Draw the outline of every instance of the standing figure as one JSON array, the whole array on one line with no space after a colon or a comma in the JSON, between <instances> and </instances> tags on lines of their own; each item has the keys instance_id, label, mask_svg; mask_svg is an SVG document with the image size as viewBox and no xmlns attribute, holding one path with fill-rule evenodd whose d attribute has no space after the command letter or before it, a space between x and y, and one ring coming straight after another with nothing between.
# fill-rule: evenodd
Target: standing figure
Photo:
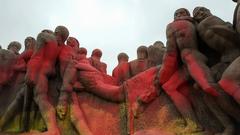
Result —
<instances>
[{"instance_id":1,"label":"standing figure","mask_svg":"<svg viewBox=\"0 0 240 135\"><path fill-rule=\"evenodd\" d=\"M148 56L147 47L145 46L140 46L139 48L138 46L137 53L137 59L129 62L129 71L130 77L132 77L136 75L141 72L146 71L144 70L148 69L148 58L147 60Z\"/></svg>"},{"instance_id":2,"label":"standing figure","mask_svg":"<svg viewBox=\"0 0 240 135\"><path fill-rule=\"evenodd\" d=\"M120 85L129 78L129 67L128 60L129 58L127 54L125 53L120 53L118 56L118 64L114 69L112 72L112 76L116 79L117 79L117 83Z\"/></svg>"},{"instance_id":3,"label":"standing figure","mask_svg":"<svg viewBox=\"0 0 240 135\"><path fill-rule=\"evenodd\" d=\"M62 79L62 85L60 89L60 94L57 107L57 113L60 119L64 119L67 113L68 104L70 108L70 119L73 124L78 132L79 134L88 135L92 135L92 134L86 122L86 120L80 107L78 101L77 94L73 91L75 84L77 81L77 71L75 67L76 64L78 63L77 58L77 52L79 48L79 44L77 40L74 38L70 38L68 42L68 45L65 45L65 41L66 41L69 35L69 33L68 29L64 26L57 26L55 30L55 35L57 39L58 45L60 49L59 55L58 56L58 60L60 68L60 75Z\"/></svg>"},{"instance_id":4,"label":"standing figure","mask_svg":"<svg viewBox=\"0 0 240 135\"><path fill-rule=\"evenodd\" d=\"M148 50L148 67L150 67L162 64L162 62L163 56L166 50L166 49L161 41L156 41L154 44L149 46L147 52Z\"/></svg>"},{"instance_id":5,"label":"standing figure","mask_svg":"<svg viewBox=\"0 0 240 135\"><path fill-rule=\"evenodd\" d=\"M189 91L191 87L189 86L189 82L190 77L198 83L204 91L214 96L218 96L219 95L217 91L216 84L213 79L211 75L210 71L206 64L206 60L205 56L201 54L198 50L197 37L195 28L194 21L190 16L189 10L183 8L179 8L181 9L176 10L174 16L174 21L168 25L166 30L167 36L167 48L165 56L163 60L163 63L159 73L159 80L160 84L164 90L170 97L186 121L188 126L190 126L192 120L196 123L196 130L202 130L200 125L199 125L193 110L190 103L187 99L185 94L180 91L182 86L186 91ZM188 130L188 127L185 129Z\"/></svg>"},{"instance_id":6,"label":"standing figure","mask_svg":"<svg viewBox=\"0 0 240 135\"><path fill-rule=\"evenodd\" d=\"M94 49L92 52L91 57L89 59L90 64L101 72L106 74L107 72L107 65L103 62L100 61L100 60L102 56L102 51L99 49Z\"/></svg>"},{"instance_id":7,"label":"standing figure","mask_svg":"<svg viewBox=\"0 0 240 135\"><path fill-rule=\"evenodd\" d=\"M223 73L232 62L233 61L239 56L240 56L240 50L238 46L239 42L240 41L237 33L228 22L226 22L219 18L211 14L210 10L204 7L196 7L193 12L194 18L195 19L199 22L197 25L197 30L199 34L199 37L205 42L208 47L214 50L220 54L220 59L217 64L213 65L211 68L211 70L217 82L221 79ZM224 97L229 97L224 93L222 89L220 92L221 96L217 97L217 100L220 107L232 117L240 122L239 116L238 115L240 112L239 108L235 107L229 99Z\"/></svg>"},{"instance_id":8,"label":"standing figure","mask_svg":"<svg viewBox=\"0 0 240 135\"><path fill-rule=\"evenodd\" d=\"M44 120L48 130L45 134L54 135L60 135L60 131L57 126L56 117L56 112L54 106L50 103L48 95L48 77L54 75L55 73L55 66L58 54L59 54L59 50L57 42L54 36L54 35L44 32L43 32L38 35L36 47L32 56L28 63L27 67L26 80L28 87L33 89L34 97L34 99L39 108L39 109Z\"/></svg>"}]
</instances>

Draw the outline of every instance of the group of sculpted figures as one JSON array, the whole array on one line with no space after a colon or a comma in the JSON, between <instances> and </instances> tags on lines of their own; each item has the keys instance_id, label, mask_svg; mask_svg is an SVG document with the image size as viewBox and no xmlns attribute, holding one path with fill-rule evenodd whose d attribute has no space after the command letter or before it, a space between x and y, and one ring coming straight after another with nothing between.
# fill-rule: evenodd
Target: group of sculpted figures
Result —
<instances>
[{"instance_id":1,"label":"group of sculpted figures","mask_svg":"<svg viewBox=\"0 0 240 135\"><path fill-rule=\"evenodd\" d=\"M3 112L0 118L0 130L4 131L4 127L13 116L18 108L23 104L22 108L23 112L22 117L22 131L21 135L61 135L60 131L57 125L57 116L61 119L65 119L67 113L70 113L71 121L79 134L84 135L91 135L93 134L86 121L78 102L76 93L80 91L85 91L96 95L109 101L116 102L125 102L126 98L133 97L124 88L124 83L130 79L144 73L148 73L146 79L151 75L155 74L154 81L154 85L167 94L186 122L185 132L191 133L200 132L204 134L214 134L233 135L237 134L237 130L236 123L240 123L240 58L240 11L239 7L240 1L235 0L238 4L235 10L233 24L224 21L218 17L211 14L210 10L204 7L196 7L193 11L193 17L191 17L189 11L184 8L177 9L174 14L174 20L167 27L166 32L167 42L165 48L162 42L158 41L148 47L144 46L140 46L137 50L137 59L129 62L127 53L120 53L118 56L118 65L113 69L112 77L106 74L106 64L100 60L102 55L101 50L95 48L90 58L86 58L87 52L86 48L80 47L77 38L69 37L69 32L67 28L63 26L56 27L55 31L45 30L39 33L36 40L31 37L26 38L25 43L25 51L19 55L21 44L17 42L11 42L6 50L1 48L0 53L1 57L0 70L0 90L2 91L9 85L15 84L18 90L14 99ZM189 94L193 89L199 91L200 95L204 97L204 102L225 129L221 133L210 133L206 131L195 111L192 99L189 98ZM34 101L37 105L47 128L46 132L36 133L27 132L29 123L28 118L30 105ZM144 110L141 105L147 104L157 98L159 94L158 90L152 90L138 95L137 98L129 99L132 105L128 106L136 119ZM55 108L48 95L49 83L54 78L61 78L56 81L61 85L59 89L59 94ZM133 134L130 127L129 134ZM67 111L69 106L71 111Z\"/></svg>"}]
</instances>

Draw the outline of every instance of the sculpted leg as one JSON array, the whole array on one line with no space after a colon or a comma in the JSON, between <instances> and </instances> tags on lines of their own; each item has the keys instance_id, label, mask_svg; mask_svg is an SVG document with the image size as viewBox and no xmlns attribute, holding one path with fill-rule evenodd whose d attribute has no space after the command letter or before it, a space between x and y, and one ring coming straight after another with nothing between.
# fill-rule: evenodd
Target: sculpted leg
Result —
<instances>
[{"instance_id":1,"label":"sculpted leg","mask_svg":"<svg viewBox=\"0 0 240 135\"><path fill-rule=\"evenodd\" d=\"M18 93L16 97L13 101L8 107L6 111L2 117L1 116L0 123L0 131L4 128L5 124L10 120L11 120L16 113L18 109L20 109L21 106L23 102L24 98L25 88L22 88Z\"/></svg>"},{"instance_id":2,"label":"sculpted leg","mask_svg":"<svg viewBox=\"0 0 240 135\"><path fill-rule=\"evenodd\" d=\"M206 65L204 62L203 57L204 57L202 54L195 50L191 49L184 49L181 54L182 60L183 58L184 63L186 63L188 70L190 74L194 79L200 86L203 90L210 94L214 96L218 96L219 95L217 91L216 86L217 85L214 80L211 74L210 70Z\"/></svg>"},{"instance_id":3,"label":"sculpted leg","mask_svg":"<svg viewBox=\"0 0 240 135\"><path fill-rule=\"evenodd\" d=\"M115 102L121 102L124 100L125 96L123 85L119 86L108 84L109 83L104 81L105 74L103 74L95 69L95 68L88 64L80 63L78 63L77 66L76 66L79 71L78 74L80 81L86 89L86 90L90 92L107 100L109 100Z\"/></svg>"},{"instance_id":4,"label":"sculpted leg","mask_svg":"<svg viewBox=\"0 0 240 135\"><path fill-rule=\"evenodd\" d=\"M240 57L239 57L235 59L224 72L221 79L218 83L223 89L224 91L234 98L237 103L240 104L240 81L239 83L240 78L240 74L239 70L240 64Z\"/></svg>"},{"instance_id":5,"label":"sculpted leg","mask_svg":"<svg viewBox=\"0 0 240 135\"><path fill-rule=\"evenodd\" d=\"M71 96L72 96L72 101L70 107L70 113L71 121L77 130L79 134L84 135L93 135L87 124L86 120L82 111L78 102L77 95L74 91Z\"/></svg>"},{"instance_id":6,"label":"sculpted leg","mask_svg":"<svg viewBox=\"0 0 240 135\"><path fill-rule=\"evenodd\" d=\"M57 108L57 113L60 119L64 119L66 115L69 102L70 94L72 93L73 89L73 85L76 80L77 70L74 65L73 61L70 61L66 69L62 78L63 78L63 82L62 86L60 90L60 94L58 103Z\"/></svg>"},{"instance_id":7,"label":"sculpted leg","mask_svg":"<svg viewBox=\"0 0 240 135\"><path fill-rule=\"evenodd\" d=\"M33 89L29 87L26 85L25 84L24 99L23 108L23 112L21 122L21 130L23 131L27 131L29 130L30 122L29 124L30 120L30 111L33 99Z\"/></svg>"},{"instance_id":8,"label":"sculpted leg","mask_svg":"<svg viewBox=\"0 0 240 135\"><path fill-rule=\"evenodd\" d=\"M205 95L204 98L204 100L206 104L214 115L215 115L220 122L224 127L225 128L223 133L221 134L232 135L233 135L235 131L234 123L231 120L221 109L216 102L213 97L208 96L210 95Z\"/></svg>"},{"instance_id":9,"label":"sculpted leg","mask_svg":"<svg viewBox=\"0 0 240 135\"><path fill-rule=\"evenodd\" d=\"M191 105L187 98L181 93L178 90L179 87L184 84L187 83L184 77L185 75L181 73L183 71L177 70L173 75L162 87L165 91L170 97L173 101L177 108L180 112L186 121L188 126L189 126L189 130L187 126L186 130L186 132L190 132L188 131L187 130L200 131L202 130L200 125L191 106ZM190 126L194 125L195 123L195 129L190 129ZM189 91L189 87L183 87L186 88L184 89L188 88Z\"/></svg>"},{"instance_id":10,"label":"sculpted leg","mask_svg":"<svg viewBox=\"0 0 240 135\"><path fill-rule=\"evenodd\" d=\"M44 120L46 125L47 125L48 131L47 130L46 134L53 135L60 135L60 132L57 126L56 117L56 113L55 109L51 103L50 102L48 98L47 92L48 90L48 81L45 75L44 75L40 73L39 77L39 81L37 83L36 87L34 91L35 92L34 99L37 104L38 104L39 108L39 109Z\"/></svg>"},{"instance_id":11,"label":"sculpted leg","mask_svg":"<svg viewBox=\"0 0 240 135\"><path fill-rule=\"evenodd\" d=\"M233 97L238 104L240 104L240 85L237 85L239 84L235 81L228 79L222 79L218 82L219 84L223 89L224 91Z\"/></svg>"}]
</instances>

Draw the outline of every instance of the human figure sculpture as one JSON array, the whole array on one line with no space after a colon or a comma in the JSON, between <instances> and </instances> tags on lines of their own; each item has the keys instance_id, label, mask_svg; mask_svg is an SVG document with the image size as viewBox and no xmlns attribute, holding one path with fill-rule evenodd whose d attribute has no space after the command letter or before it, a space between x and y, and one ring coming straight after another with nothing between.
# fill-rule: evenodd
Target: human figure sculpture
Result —
<instances>
[{"instance_id":1,"label":"human figure sculpture","mask_svg":"<svg viewBox=\"0 0 240 135\"><path fill-rule=\"evenodd\" d=\"M24 42L25 48L25 50L18 56L17 61L15 68L15 70L22 71L26 72L27 64L31 57L34 51L36 44L36 40L32 37L27 37Z\"/></svg>"},{"instance_id":2,"label":"human figure sculpture","mask_svg":"<svg viewBox=\"0 0 240 135\"><path fill-rule=\"evenodd\" d=\"M148 66L150 67L154 66L159 65L162 63L163 56L165 52L166 49L165 48L162 42L160 41L156 41L154 44L149 46L148 49Z\"/></svg>"},{"instance_id":3,"label":"human figure sculpture","mask_svg":"<svg viewBox=\"0 0 240 135\"><path fill-rule=\"evenodd\" d=\"M221 80L219 80L219 84L223 89L224 91L233 97L238 104L240 104L240 98L239 81L239 74L238 70L240 58L239 59L239 55L226 69L223 73L221 77ZM232 0L237 3L237 5L235 9L234 16L233 27L238 34L238 36L240 31L239 27L240 25L240 21L239 12L240 12L239 5L240 5L239 3L240 1L238 0ZM238 45L240 43L237 43L234 45ZM239 39L239 35L237 38Z\"/></svg>"},{"instance_id":4,"label":"human figure sculpture","mask_svg":"<svg viewBox=\"0 0 240 135\"><path fill-rule=\"evenodd\" d=\"M180 11L177 11L175 15L175 20L174 22L169 24L167 28L167 36L168 40L167 45L167 49L165 57L163 63L163 67L160 71L160 83L161 85L168 81L171 76L178 68L178 49L180 52L181 58L183 63L186 65L191 77L197 82L204 91L214 96L218 96L219 95L216 89L217 89L216 83L212 77L212 76L209 69L206 65L205 62L206 62L206 58L197 50L197 42L196 31L195 27L193 23L193 19L189 17L189 15L186 16L187 13L180 9ZM191 33L191 36L186 35ZM185 16L181 15L185 13ZM192 38L187 38L190 37ZM201 74L196 74L199 73Z\"/></svg>"},{"instance_id":5,"label":"human figure sculpture","mask_svg":"<svg viewBox=\"0 0 240 135\"><path fill-rule=\"evenodd\" d=\"M26 82L27 86L20 91L18 93L15 99L9 106L5 113L0 122L0 127L3 128L4 124L10 119L15 112L18 106L19 102L24 96L26 89L33 89L34 97L35 102L36 102L39 107L40 111L47 126L48 130L46 134L60 135L60 132L57 126L55 114L55 110L51 103L49 102L47 94L48 90L48 76L53 75L55 72L55 64L58 53L58 48L56 40L54 36L50 34L43 32L38 35L36 47L32 56L27 65Z\"/></svg>"},{"instance_id":6,"label":"human figure sculpture","mask_svg":"<svg viewBox=\"0 0 240 135\"><path fill-rule=\"evenodd\" d=\"M87 124L81 109L80 108L77 98L77 96L75 92L73 92L74 85L76 82L77 77L76 74L77 69L76 71L75 65L77 61L76 58L78 46L78 42L70 42L72 43L71 45L69 40L69 45L65 45L64 43L67 39L69 34L69 32L67 28L63 26L60 26L56 27L55 32L54 32L57 39L59 48L60 48L60 52L58 58L60 69L60 73L62 80L62 85L60 89L60 94L58 103L57 108L57 113L60 119L64 119L66 115L68 106L69 103L70 109L70 119L73 124L77 130L79 134L92 135L92 134ZM73 37L72 40L74 40Z\"/></svg>"},{"instance_id":7,"label":"human figure sculpture","mask_svg":"<svg viewBox=\"0 0 240 135\"><path fill-rule=\"evenodd\" d=\"M214 96L218 96L217 88L215 83L212 77L209 69L205 63L206 59L197 49L197 37L193 19L190 16L190 14L187 9L181 8L176 10L174 16L174 21L167 26L167 48L165 56L163 60L162 68L160 70L159 76L159 80L160 84L165 91L170 97L173 101L177 108L185 119L186 120L191 119L197 123L194 113L188 100L177 90L181 85L185 85L189 87L188 82L189 79L188 74L199 84L204 91ZM191 124L186 121L188 125ZM181 58L178 57L180 54Z\"/></svg>"},{"instance_id":8,"label":"human figure sculpture","mask_svg":"<svg viewBox=\"0 0 240 135\"><path fill-rule=\"evenodd\" d=\"M67 40L67 45L72 47L74 49L78 49L80 45L78 40L77 39L73 37L69 37Z\"/></svg>"},{"instance_id":9,"label":"human figure sculpture","mask_svg":"<svg viewBox=\"0 0 240 135\"><path fill-rule=\"evenodd\" d=\"M21 48L21 44L20 43L16 41L12 41L12 43L11 41L7 48L9 51L17 55L19 55L19 52Z\"/></svg>"},{"instance_id":10,"label":"human figure sculpture","mask_svg":"<svg viewBox=\"0 0 240 135\"><path fill-rule=\"evenodd\" d=\"M144 70L148 69L148 62L147 57L148 59L147 47L145 46L140 46L139 48L138 46L137 53L137 59L129 62L129 71L130 77L132 77L136 75L141 72L146 71Z\"/></svg>"},{"instance_id":11,"label":"human figure sculpture","mask_svg":"<svg viewBox=\"0 0 240 135\"><path fill-rule=\"evenodd\" d=\"M240 50L237 45L239 45L238 44L237 40L232 40L232 37L230 37L231 33L232 33L236 35L238 34L231 28L233 27L229 27L229 23L225 22L219 18L211 14L210 10L204 7L196 7L193 12L194 16L199 23L197 26L197 30L199 33L200 38L212 49L218 52L221 56L219 62L211 67L212 72L215 77L216 81L219 81L222 76L222 75L225 70L230 64L230 63L240 55ZM240 112L239 108L234 106L231 101L229 97L223 92L223 90L218 91L220 92L221 96L217 97L217 100L216 100L221 108L236 120L239 121L239 119L238 115ZM230 119L228 120L221 119L221 117L219 117L220 120L222 124L226 127L228 127L233 124ZM220 116L219 114L215 114L216 116ZM225 30L224 31L226 32L219 32L221 31ZM226 114L225 117L229 117ZM214 107L209 107L212 108Z\"/></svg>"},{"instance_id":12,"label":"human figure sculpture","mask_svg":"<svg viewBox=\"0 0 240 135\"><path fill-rule=\"evenodd\" d=\"M87 60L87 49L83 47L80 47L78 51L79 57L79 58L82 62L83 60L88 63L90 62Z\"/></svg>"},{"instance_id":13,"label":"human figure sculpture","mask_svg":"<svg viewBox=\"0 0 240 135\"><path fill-rule=\"evenodd\" d=\"M240 57L237 57L229 66L224 72L220 81L218 82L222 88L223 88L225 92L232 96L236 101L239 105L240 103L240 96L239 81L239 73L238 69L239 65ZM238 35L240 31L239 27L240 23L239 10L240 12L239 5L240 5L239 3L240 1L238 0L234 0L232 1L237 2L237 5L235 9L234 16L234 20L233 25L235 29L238 33Z\"/></svg>"},{"instance_id":14,"label":"human figure sculpture","mask_svg":"<svg viewBox=\"0 0 240 135\"><path fill-rule=\"evenodd\" d=\"M220 60L216 65L212 66L212 68L216 71L214 72L218 71L218 73L214 73L217 75L214 75L216 80L219 80L223 72L232 61L237 58L240 54L240 50L237 45L238 44L237 40L234 40L231 38L229 38L232 32L233 33L237 34L230 25L230 24L215 16L211 14L210 10L204 7L196 7L193 12L194 16L194 19L198 21L197 30L201 39L212 49L216 51L221 55ZM220 31L218 33L217 29L218 30ZM220 29L221 30L223 31L221 33Z\"/></svg>"},{"instance_id":15,"label":"human figure sculpture","mask_svg":"<svg viewBox=\"0 0 240 135\"><path fill-rule=\"evenodd\" d=\"M55 66L57 58L59 51L58 45L54 35L46 33L47 32L43 32L38 35L37 40L36 48L29 62L28 63L26 77L26 82L28 86L29 87L34 89L33 91L34 95L34 99L38 106L46 125L48 130L46 133L49 134L59 135L61 133L60 132L57 126L56 119L56 112L54 106L50 103L49 98L47 94L48 90L48 77L55 74L56 73L55 68Z\"/></svg>"},{"instance_id":16,"label":"human figure sculpture","mask_svg":"<svg viewBox=\"0 0 240 135\"><path fill-rule=\"evenodd\" d=\"M117 83L120 85L121 84L129 78L129 67L128 60L129 58L127 54L125 53L120 53L118 56L118 64L114 69L112 73L112 76L117 79Z\"/></svg>"},{"instance_id":17,"label":"human figure sculpture","mask_svg":"<svg viewBox=\"0 0 240 135\"><path fill-rule=\"evenodd\" d=\"M102 56L102 51L99 49L94 49L92 52L91 57L89 59L90 64L97 69L103 73L104 73L108 72L106 71L107 67L107 65L103 62L100 61L100 60Z\"/></svg>"},{"instance_id":18,"label":"human figure sculpture","mask_svg":"<svg viewBox=\"0 0 240 135\"><path fill-rule=\"evenodd\" d=\"M4 128L3 127L8 120L8 119L12 117L16 111L21 105L20 105L24 100L23 111L22 122L26 122L25 120L27 116L29 114L26 109L28 108L28 105L30 105L32 101L29 101L28 98L29 98L33 95L29 95L29 92L32 92L32 90L24 89L26 88L24 84L24 77L26 73L27 68L27 64L31 57L33 53L35 45L36 45L36 40L32 37L27 37L25 40L25 48L24 52L17 56L16 61L14 64L13 69L12 69L14 73L15 81L13 85L14 87L16 86L14 89L19 89L17 86L24 86L24 88L22 88L19 90L17 95L15 99L8 108L7 112L6 110L6 115L3 116L6 117L2 119L0 123L0 128ZM28 123L23 123L21 129L27 131L25 130L28 125ZM6 65L5 66L6 68Z\"/></svg>"},{"instance_id":19,"label":"human figure sculpture","mask_svg":"<svg viewBox=\"0 0 240 135\"><path fill-rule=\"evenodd\" d=\"M31 36L27 37L24 41L25 49L26 50L32 49L32 51L35 47L36 43L36 40L32 37Z\"/></svg>"}]
</instances>

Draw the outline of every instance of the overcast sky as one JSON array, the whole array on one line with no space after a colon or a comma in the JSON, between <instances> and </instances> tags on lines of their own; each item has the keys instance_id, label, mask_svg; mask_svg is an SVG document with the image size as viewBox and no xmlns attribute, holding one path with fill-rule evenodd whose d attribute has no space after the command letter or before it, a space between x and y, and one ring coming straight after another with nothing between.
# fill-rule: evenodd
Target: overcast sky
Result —
<instances>
[{"instance_id":1,"label":"overcast sky","mask_svg":"<svg viewBox=\"0 0 240 135\"><path fill-rule=\"evenodd\" d=\"M27 36L31 36L36 37L39 32L43 29L53 29L58 25L64 25L70 30L70 36L76 37L80 42L82 47L87 47L89 56L94 48L100 48L103 52L102 62L103 60L108 66L108 73L111 74L112 70L117 64L117 55L121 52L126 52L132 60L136 58L136 50L138 46L143 45L149 46L157 40L160 40L166 43L165 31L166 25L173 20L173 14L176 9L183 7L187 8L191 13L195 6L204 6L209 8L213 14L221 18L226 21L232 22L232 18L235 5L231 0L0 0L0 44L4 48L6 48L10 41L16 40L22 43Z\"/></svg>"}]
</instances>

